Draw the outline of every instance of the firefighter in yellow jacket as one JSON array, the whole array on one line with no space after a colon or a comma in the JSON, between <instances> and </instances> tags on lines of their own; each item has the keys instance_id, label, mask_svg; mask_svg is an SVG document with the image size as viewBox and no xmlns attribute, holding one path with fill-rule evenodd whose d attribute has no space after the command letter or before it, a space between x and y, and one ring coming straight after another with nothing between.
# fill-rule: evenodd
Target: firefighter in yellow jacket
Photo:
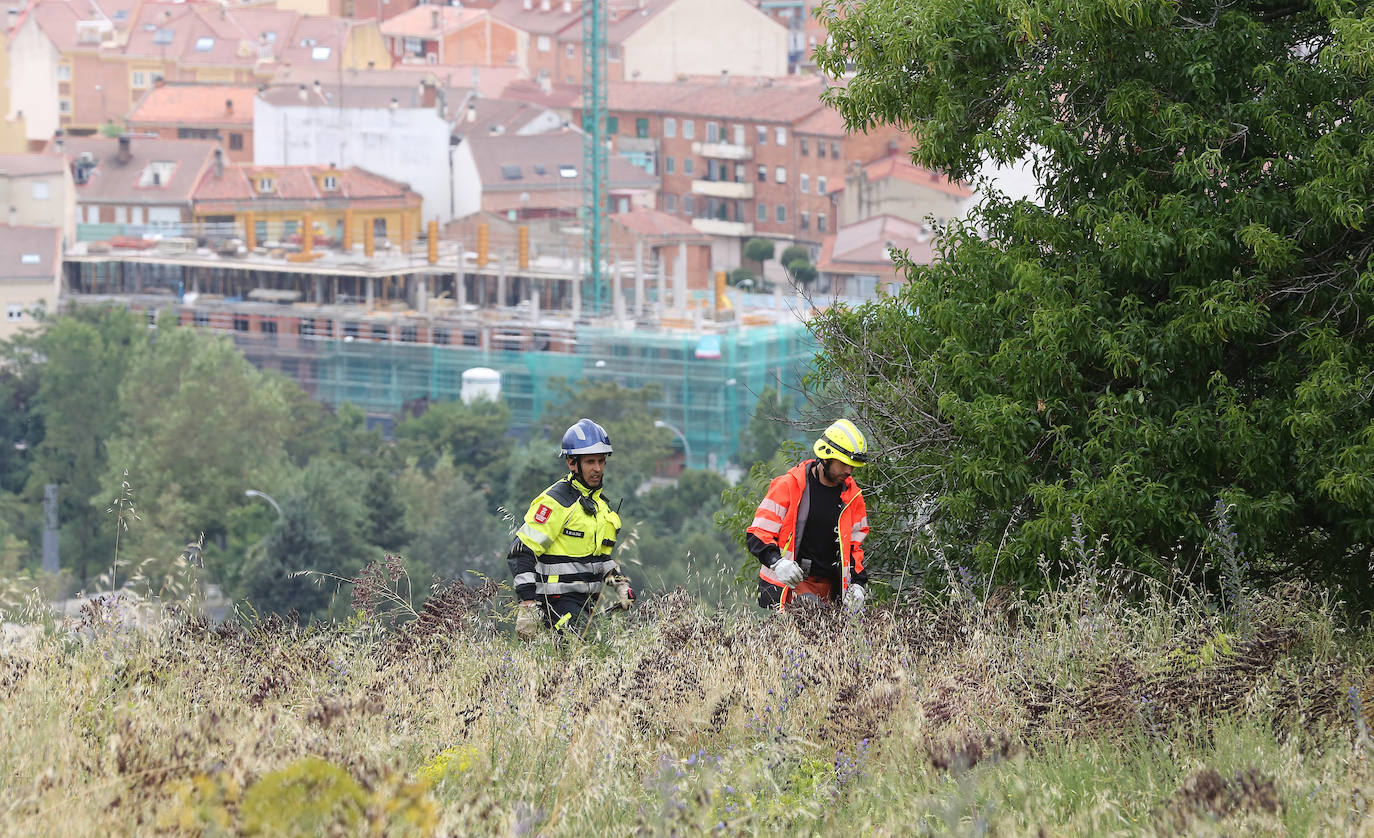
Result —
<instances>
[{"instance_id":1,"label":"firefighter in yellow jacket","mask_svg":"<svg viewBox=\"0 0 1374 838\"><path fill-rule=\"evenodd\" d=\"M608 599L607 607L629 608L635 598L629 582L611 556L622 521L602 495L606 461L613 451L607 432L597 423L584 418L567 429L562 440L559 455L566 458L570 473L533 499L507 556L519 604L515 631L522 640L533 640L546 626L561 629L578 626L597 607L599 600Z\"/></svg>"},{"instance_id":2,"label":"firefighter in yellow jacket","mask_svg":"<svg viewBox=\"0 0 1374 838\"><path fill-rule=\"evenodd\" d=\"M860 609L865 598L868 575L864 566L863 543L869 531L864 498L851 473L866 463L868 454L865 437L851 421L842 419L831 424L812 446L817 459L808 459L773 480L747 532L747 547L760 560L759 605L783 608L793 597L806 596L842 603L851 610Z\"/></svg>"}]
</instances>

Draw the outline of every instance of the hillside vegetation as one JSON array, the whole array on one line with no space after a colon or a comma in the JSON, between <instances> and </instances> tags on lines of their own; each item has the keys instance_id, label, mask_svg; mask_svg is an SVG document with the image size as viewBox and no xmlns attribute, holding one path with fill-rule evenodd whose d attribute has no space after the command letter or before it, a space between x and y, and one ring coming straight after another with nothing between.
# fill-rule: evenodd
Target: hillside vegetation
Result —
<instances>
[{"instance_id":1,"label":"hillside vegetation","mask_svg":"<svg viewBox=\"0 0 1374 838\"><path fill-rule=\"evenodd\" d=\"M0 832L12 835L406 835L967 834L972 835L1363 834L1374 777L1367 723L1371 660L1367 645L1347 638L1336 605L1300 585L1260 594L1243 588L1219 611L1202 597L1127 574L1083 570L1033 600L953 584L940 600L898 603L856 616L833 610L707 612L680 590L651 597L626 617L600 618L583 637L519 646L502 629L503 591L459 584L431 597L417 617L388 629L386 592L403 581L395 561L371 566L352 621L301 628L277 618L214 626L171 607L143 630L128 622L130 603L90 604L80 619L11 645L0 658Z\"/></svg>"}]
</instances>

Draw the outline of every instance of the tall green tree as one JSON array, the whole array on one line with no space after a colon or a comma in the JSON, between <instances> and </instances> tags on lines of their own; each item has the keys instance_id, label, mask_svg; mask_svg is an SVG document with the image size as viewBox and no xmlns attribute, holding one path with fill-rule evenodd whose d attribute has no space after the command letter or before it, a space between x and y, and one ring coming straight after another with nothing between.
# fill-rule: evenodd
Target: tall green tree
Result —
<instances>
[{"instance_id":1,"label":"tall green tree","mask_svg":"<svg viewBox=\"0 0 1374 838\"><path fill-rule=\"evenodd\" d=\"M482 399L470 404L459 402L439 402L430 404L419 416L408 418L397 425L395 435L402 455L421 456L423 464L432 465L440 455L448 455L458 467L465 468L471 473L487 472L492 466L505 460L514 441L508 437L511 412L504 402Z\"/></svg>"},{"instance_id":2,"label":"tall green tree","mask_svg":"<svg viewBox=\"0 0 1374 838\"><path fill-rule=\"evenodd\" d=\"M1151 572L1179 557L1187 571L1207 541L1217 500L1227 505L1240 547L1261 573L1306 575L1343 583L1364 603L1374 602L1369 570L1374 540L1374 349L1368 317L1374 306L1374 87L1374 5L1368 2L1215 2L1199 0L1033 0L1008 4L960 0L829 0L818 12L831 31L816 59L830 76L854 73L827 95L853 131L890 123L915 135L914 161L959 179L974 179L986 161L1007 165L1029 155L1040 184L1041 205L989 192L966 222L950 225L932 266L903 265L909 283L890 300L829 314L820 321L822 376L843 383L886 457L866 473L889 533L909 530L927 512L933 538L948 556L1017 578L1032 579L1037 556L1057 556L1078 519L1086 533L1108 535L1116 554Z\"/></svg>"},{"instance_id":3,"label":"tall green tree","mask_svg":"<svg viewBox=\"0 0 1374 838\"><path fill-rule=\"evenodd\" d=\"M108 493L107 502L120 487L110 472L106 445L124 418L119 390L134 354L146 344L149 332L145 318L121 309L81 309L70 315L48 320L40 333L16 343L19 367L26 379L38 381L33 404L42 428L31 426L37 437L26 440L33 451L25 494L35 505L42 500L44 485L57 484L61 561L83 584L107 567L113 555L114 533L102 506L92 503L92 498Z\"/></svg>"},{"instance_id":4,"label":"tall green tree","mask_svg":"<svg viewBox=\"0 0 1374 838\"><path fill-rule=\"evenodd\" d=\"M143 521L130 531L130 547L145 556L163 556L202 533L212 539L224 534L229 510L244 503L244 491L251 488L272 492L289 469L285 442L292 432L287 392L296 385L280 376L264 373L251 366L228 338L203 334L189 329L159 329L156 341L136 353L118 393L123 422L109 441L108 484L127 469ZM93 500L108 507L111 494L101 491Z\"/></svg>"}]
</instances>

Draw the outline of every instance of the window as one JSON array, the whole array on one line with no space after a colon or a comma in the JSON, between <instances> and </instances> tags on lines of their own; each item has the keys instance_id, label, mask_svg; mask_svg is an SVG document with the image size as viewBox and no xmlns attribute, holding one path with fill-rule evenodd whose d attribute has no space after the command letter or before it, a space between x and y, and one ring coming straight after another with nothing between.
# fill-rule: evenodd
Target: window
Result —
<instances>
[{"instance_id":1,"label":"window","mask_svg":"<svg viewBox=\"0 0 1374 838\"><path fill-rule=\"evenodd\" d=\"M50 197L50 187L48 181L35 181L32 185L32 196L34 200L48 200Z\"/></svg>"},{"instance_id":2,"label":"window","mask_svg":"<svg viewBox=\"0 0 1374 838\"><path fill-rule=\"evenodd\" d=\"M257 243L260 244L267 239L268 233L267 222L264 220L257 220L254 225L255 237Z\"/></svg>"},{"instance_id":3,"label":"window","mask_svg":"<svg viewBox=\"0 0 1374 838\"><path fill-rule=\"evenodd\" d=\"M322 189L325 191L337 191L339 187L338 177L334 175L325 175L322 179Z\"/></svg>"},{"instance_id":4,"label":"window","mask_svg":"<svg viewBox=\"0 0 1374 838\"><path fill-rule=\"evenodd\" d=\"M606 119L606 131L608 136L615 136L619 134L618 117L612 116L608 116Z\"/></svg>"},{"instance_id":5,"label":"window","mask_svg":"<svg viewBox=\"0 0 1374 838\"><path fill-rule=\"evenodd\" d=\"M691 139L694 138L694 120L684 120L683 125L683 132L682 136L687 139Z\"/></svg>"},{"instance_id":6,"label":"window","mask_svg":"<svg viewBox=\"0 0 1374 838\"><path fill-rule=\"evenodd\" d=\"M809 230L809 212L803 210L800 214L800 229L805 230Z\"/></svg>"},{"instance_id":7,"label":"window","mask_svg":"<svg viewBox=\"0 0 1374 838\"><path fill-rule=\"evenodd\" d=\"M565 52L567 58L571 59L575 57L575 48L573 44L570 43L566 45Z\"/></svg>"},{"instance_id":8,"label":"window","mask_svg":"<svg viewBox=\"0 0 1374 838\"><path fill-rule=\"evenodd\" d=\"M262 319L259 324L259 332L267 334L275 334L278 330L278 325L275 320L267 319Z\"/></svg>"},{"instance_id":9,"label":"window","mask_svg":"<svg viewBox=\"0 0 1374 838\"><path fill-rule=\"evenodd\" d=\"M229 138L229 146L230 150L243 150L243 135L240 133L230 133Z\"/></svg>"},{"instance_id":10,"label":"window","mask_svg":"<svg viewBox=\"0 0 1374 838\"><path fill-rule=\"evenodd\" d=\"M551 50L551 40L549 36L540 35L537 39L537 49L541 52L547 52Z\"/></svg>"},{"instance_id":11,"label":"window","mask_svg":"<svg viewBox=\"0 0 1374 838\"><path fill-rule=\"evenodd\" d=\"M196 311L193 315L193 322L196 327L210 327L210 316L208 312Z\"/></svg>"},{"instance_id":12,"label":"window","mask_svg":"<svg viewBox=\"0 0 1374 838\"><path fill-rule=\"evenodd\" d=\"M405 54L412 56L418 56L423 54L423 41L418 37L406 36L403 41Z\"/></svg>"},{"instance_id":13,"label":"window","mask_svg":"<svg viewBox=\"0 0 1374 838\"><path fill-rule=\"evenodd\" d=\"M825 141L818 140L816 145L817 151L817 156L821 158L826 158L826 145Z\"/></svg>"},{"instance_id":14,"label":"window","mask_svg":"<svg viewBox=\"0 0 1374 838\"><path fill-rule=\"evenodd\" d=\"M260 194L268 194L274 191L274 180L270 177L264 177L259 179L258 184L258 190Z\"/></svg>"},{"instance_id":15,"label":"window","mask_svg":"<svg viewBox=\"0 0 1374 838\"><path fill-rule=\"evenodd\" d=\"M695 207L694 195L688 194L683 196L682 204L684 214L690 217L694 215Z\"/></svg>"},{"instance_id":16,"label":"window","mask_svg":"<svg viewBox=\"0 0 1374 838\"><path fill-rule=\"evenodd\" d=\"M719 142L720 138L720 127L718 123L714 122L708 122L706 125L706 141L712 143Z\"/></svg>"},{"instance_id":17,"label":"window","mask_svg":"<svg viewBox=\"0 0 1374 838\"><path fill-rule=\"evenodd\" d=\"M418 335L416 326L412 325L402 325L400 332L400 341L412 343L417 342Z\"/></svg>"},{"instance_id":18,"label":"window","mask_svg":"<svg viewBox=\"0 0 1374 838\"><path fill-rule=\"evenodd\" d=\"M664 210L667 212L675 212L677 208L677 195L670 193L664 194Z\"/></svg>"},{"instance_id":19,"label":"window","mask_svg":"<svg viewBox=\"0 0 1374 838\"><path fill-rule=\"evenodd\" d=\"M138 185L144 187L165 186L169 183L176 164L171 161L151 161L144 169L140 177Z\"/></svg>"},{"instance_id":20,"label":"window","mask_svg":"<svg viewBox=\"0 0 1374 838\"><path fill-rule=\"evenodd\" d=\"M563 164L559 166L559 177L567 179L578 178L578 172L575 166L567 164Z\"/></svg>"},{"instance_id":21,"label":"window","mask_svg":"<svg viewBox=\"0 0 1374 838\"><path fill-rule=\"evenodd\" d=\"M734 181L738 183L742 183L746 181L747 173L745 165L741 163L736 163L734 167Z\"/></svg>"},{"instance_id":22,"label":"window","mask_svg":"<svg viewBox=\"0 0 1374 838\"><path fill-rule=\"evenodd\" d=\"M8 304L6 312L6 319L11 322L22 320L24 312L22 305L16 304Z\"/></svg>"},{"instance_id":23,"label":"window","mask_svg":"<svg viewBox=\"0 0 1374 838\"><path fill-rule=\"evenodd\" d=\"M214 46L214 37L198 37L195 46L195 51L200 52L208 52L212 50Z\"/></svg>"},{"instance_id":24,"label":"window","mask_svg":"<svg viewBox=\"0 0 1374 838\"><path fill-rule=\"evenodd\" d=\"M61 98L59 101L59 113L63 115L71 115L71 100L67 98Z\"/></svg>"},{"instance_id":25,"label":"window","mask_svg":"<svg viewBox=\"0 0 1374 838\"><path fill-rule=\"evenodd\" d=\"M767 127L760 125L756 127L757 133L757 145L767 145Z\"/></svg>"},{"instance_id":26,"label":"window","mask_svg":"<svg viewBox=\"0 0 1374 838\"><path fill-rule=\"evenodd\" d=\"M663 124L663 133L665 138L674 138L676 135L676 118L665 118Z\"/></svg>"},{"instance_id":27,"label":"window","mask_svg":"<svg viewBox=\"0 0 1374 838\"><path fill-rule=\"evenodd\" d=\"M518 180L523 178L521 167L517 164L502 164L501 169L503 178L507 180Z\"/></svg>"},{"instance_id":28,"label":"window","mask_svg":"<svg viewBox=\"0 0 1374 838\"><path fill-rule=\"evenodd\" d=\"M664 160L664 172L667 174L675 174L675 157L666 157Z\"/></svg>"},{"instance_id":29,"label":"window","mask_svg":"<svg viewBox=\"0 0 1374 838\"><path fill-rule=\"evenodd\" d=\"M744 125L737 125L733 126L734 144L742 146L745 144L745 139L746 129Z\"/></svg>"},{"instance_id":30,"label":"window","mask_svg":"<svg viewBox=\"0 0 1374 838\"><path fill-rule=\"evenodd\" d=\"M832 141L830 145L831 156L836 159L840 159L840 150L838 142Z\"/></svg>"},{"instance_id":31,"label":"window","mask_svg":"<svg viewBox=\"0 0 1374 838\"><path fill-rule=\"evenodd\" d=\"M41 264L41 255L36 253L25 253L21 255L21 264L28 265L34 265Z\"/></svg>"},{"instance_id":32,"label":"window","mask_svg":"<svg viewBox=\"0 0 1374 838\"><path fill-rule=\"evenodd\" d=\"M809 174L800 174L799 183L800 193L809 193Z\"/></svg>"},{"instance_id":33,"label":"window","mask_svg":"<svg viewBox=\"0 0 1374 838\"><path fill-rule=\"evenodd\" d=\"M71 65L67 64L59 64L57 71L57 79L60 81L69 81L71 78Z\"/></svg>"},{"instance_id":34,"label":"window","mask_svg":"<svg viewBox=\"0 0 1374 838\"><path fill-rule=\"evenodd\" d=\"M816 194L821 195L825 195L827 186L825 176L818 176L816 180Z\"/></svg>"},{"instance_id":35,"label":"window","mask_svg":"<svg viewBox=\"0 0 1374 838\"><path fill-rule=\"evenodd\" d=\"M799 140L800 154L804 156L809 155L809 142L807 138L802 138Z\"/></svg>"},{"instance_id":36,"label":"window","mask_svg":"<svg viewBox=\"0 0 1374 838\"><path fill-rule=\"evenodd\" d=\"M154 37L154 45L169 45L173 42L174 36L174 31L169 29L156 29Z\"/></svg>"},{"instance_id":37,"label":"window","mask_svg":"<svg viewBox=\"0 0 1374 838\"><path fill-rule=\"evenodd\" d=\"M370 331L371 339L378 341L386 341L390 339L389 327L385 325L372 325Z\"/></svg>"},{"instance_id":38,"label":"window","mask_svg":"<svg viewBox=\"0 0 1374 838\"><path fill-rule=\"evenodd\" d=\"M618 44L611 44L607 46L607 58L609 62L618 62L622 60L622 47Z\"/></svg>"},{"instance_id":39,"label":"window","mask_svg":"<svg viewBox=\"0 0 1374 838\"><path fill-rule=\"evenodd\" d=\"M760 203L757 207L757 220L761 223L766 223L768 220L768 204Z\"/></svg>"},{"instance_id":40,"label":"window","mask_svg":"<svg viewBox=\"0 0 1374 838\"><path fill-rule=\"evenodd\" d=\"M762 183L767 182L767 165L759 164L757 170L757 180Z\"/></svg>"},{"instance_id":41,"label":"window","mask_svg":"<svg viewBox=\"0 0 1374 838\"><path fill-rule=\"evenodd\" d=\"M283 222L283 236L289 238L295 235L299 229L299 222L295 220L288 220Z\"/></svg>"},{"instance_id":42,"label":"window","mask_svg":"<svg viewBox=\"0 0 1374 838\"><path fill-rule=\"evenodd\" d=\"M777 223L781 224L786 222L786 206L780 203L776 208L776 219Z\"/></svg>"},{"instance_id":43,"label":"window","mask_svg":"<svg viewBox=\"0 0 1374 838\"><path fill-rule=\"evenodd\" d=\"M822 213L817 215L817 230L820 232L826 232L827 228L827 218L825 214Z\"/></svg>"},{"instance_id":44,"label":"window","mask_svg":"<svg viewBox=\"0 0 1374 838\"><path fill-rule=\"evenodd\" d=\"M638 138L648 138L649 134L649 122L648 118L636 118L635 125L635 136Z\"/></svg>"},{"instance_id":45,"label":"window","mask_svg":"<svg viewBox=\"0 0 1374 838\"><path fill-rule=\"evenodd\" d=\"M357 338L359 334L359 324L356 322L344 322L344 338Z\"/></svg>"},{"instance_id":46,"label":"window","mask_svg":"<svg viewBox=\"0 0 1374 838\"><path fill-rule=\"evenodd\" d=\"M463 346L482 346L482 335L477 332L463 332Z\"/></svg>"},{"instance_id":47,"label":"window","mask_svg":"<svg viewBox=\"0 0 1374 838\"><path fill-rule=\"evenodd\" d=\"M690 176L694 174L694 159L686 156L683 160L683 173Z\"/></svg>"},{"instance_id":48,"label":"window","mask_svg":"<svg viewBox=\"0 0 1374 838\"><path fill-rule=\"evenodd\" d=\"M328 61L329 59L330 47L315 47L310 50L310 61Z\"/></svg>"},{"instance_id":49,"label":"window","mask_svg":"<svg viewBox=\"0 0 1374 838\"><path fill-rule=\"evenodd\" d=\"M241 332L248 332L250 329L250 322L248 318L244 316L239 316L235 315L233 319L233 330Z\"/></svg>"},{"instance_id":50,"label":"window","mask_svg":"<svg viewBox=\"0 0 1374 838\"><path fill-rule=\"evenodd\" d=\"M787 172L785 167L779 166L775 168L775 179L777 183L782 184L786 183L787 179Z\"/></svg>"},{"instance_id":51,"label":"window","mask_svg":"<svg viewBox=\"0 0 1374 838\"><path fill-rule=\"evenodd\" d=\"M433 335L433 343L440 345L449 345L450 341L450 331L445 328L435 328Z\"/></svg>"},{"instance_id":52,"label":"window","mask_svg":"<svg viewBox=\"0 0 1374 838\"><path fill-rule=\"evenodd\" d=\"M776 144L780 146L785 146L787 142L787 128L780 126L775 128L776 138Z\"/></svg>"}]
</instances>

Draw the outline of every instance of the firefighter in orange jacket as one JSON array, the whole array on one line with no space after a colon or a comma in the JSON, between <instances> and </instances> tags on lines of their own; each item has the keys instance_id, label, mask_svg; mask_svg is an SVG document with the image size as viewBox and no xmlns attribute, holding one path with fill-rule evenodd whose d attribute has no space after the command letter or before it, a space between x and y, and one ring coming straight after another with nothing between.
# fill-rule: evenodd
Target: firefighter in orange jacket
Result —
<instances>
[{"instance_id":1,"label":"firefighter in orange jacket","mask_svg":"<svg viewBox=\"0 0 1374 838\"><path fill-rule=\"evenodd\" d=\"M808 459L773 480L747 532L747 547L760 560L759 605L784 607L793 597L810 595L822 600L837 601L853 611L863 606L867 581L862 544L869 531L864 498L851 473L866 463L868 454L865 437L851 421L842 419L831 424L812 446L817 459Z\"/></svg>"}]
</instances>

